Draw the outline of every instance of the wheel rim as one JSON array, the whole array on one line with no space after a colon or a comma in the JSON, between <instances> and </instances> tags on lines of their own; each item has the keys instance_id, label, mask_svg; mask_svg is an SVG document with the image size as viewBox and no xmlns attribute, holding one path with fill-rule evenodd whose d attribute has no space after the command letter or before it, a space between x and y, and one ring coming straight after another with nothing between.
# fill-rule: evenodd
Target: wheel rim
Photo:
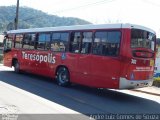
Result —
<instances>
[{"instance_id":1,"label":"wheel rim","mask_svg":"<svg viewBox=\"0 0 160 120\"><path fill-rule=\"evenodd\" d=\"M58 76L60 84L61 83L67 83L68 81L68 73L66 69L64 68L63 70L59 72Z\"/></svg>"}]
</instances>

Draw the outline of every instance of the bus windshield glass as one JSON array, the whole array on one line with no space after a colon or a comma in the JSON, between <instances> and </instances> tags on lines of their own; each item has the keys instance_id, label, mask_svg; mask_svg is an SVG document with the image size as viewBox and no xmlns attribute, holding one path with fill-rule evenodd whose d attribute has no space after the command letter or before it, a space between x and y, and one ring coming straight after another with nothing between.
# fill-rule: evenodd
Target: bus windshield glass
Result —
<instances>
[{"instance_id":1,"label":"bus windshield glass","mask_svg":"<svg viewBox=\"0 0 160 120\"><path fill-rule=\"evenodd\" d=\"M155 45L155 38L156 40L155 34L152 33L144 30L136 29L132 29L131 32L131 48L145 48L150 49L154 51Z\"/></svg>"}]
</instances>

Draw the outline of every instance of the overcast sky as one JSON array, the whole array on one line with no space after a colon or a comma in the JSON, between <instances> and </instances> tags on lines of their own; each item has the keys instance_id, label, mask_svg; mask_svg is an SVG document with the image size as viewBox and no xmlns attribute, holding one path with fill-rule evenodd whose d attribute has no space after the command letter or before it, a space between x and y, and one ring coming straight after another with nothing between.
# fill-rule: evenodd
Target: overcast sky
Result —
<instances>
[{"instance_id":1,"label":"overcast sky","mask_svg":"<svg viewBox=\"0 0 160 120\"><path fill-rule=\"evenodd\" d=\"M136 24L143 25L152 29L156 32L158 37L160 37L160 13L159 15L160 9L160 0L20 0L20 6L26 6L40 10L41 10L50 14L61 16L72 17L77 17L91 22L96 24L111 23L115 23L119 22L120 23L131 23ZM3 6L16 5L17 0L0 0L0 6Z\"/></svg>"}]
</instances>

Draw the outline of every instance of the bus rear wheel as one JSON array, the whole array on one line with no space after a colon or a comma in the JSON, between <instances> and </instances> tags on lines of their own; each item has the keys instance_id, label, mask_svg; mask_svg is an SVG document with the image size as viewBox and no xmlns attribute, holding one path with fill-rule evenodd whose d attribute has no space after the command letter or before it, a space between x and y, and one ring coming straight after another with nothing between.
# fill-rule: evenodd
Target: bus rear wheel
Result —
<instances>
[{"instance_id":1,"label":"bus rear wheel","mask_svg":"<svg viewBox=\"0 0 160 120\"><path fill-rule=\"evenodd\" d=\"M18 61L16 60L14 63L14 70L16 73L20 73L20 65Z\"/></svg>"},{"instance_id":2,"label":"bus rear wheel","mask_svg":"<svg viewBox=\"0 0 160 120\"><path fill-rule=\"evenodd\" d=\"M70 78L68 69L64 67L59 67L61 68L58 68L56 75L56 80L58 84L59 85L64 87L69 85L70 83Z\"/></svg>"}]
</instances>

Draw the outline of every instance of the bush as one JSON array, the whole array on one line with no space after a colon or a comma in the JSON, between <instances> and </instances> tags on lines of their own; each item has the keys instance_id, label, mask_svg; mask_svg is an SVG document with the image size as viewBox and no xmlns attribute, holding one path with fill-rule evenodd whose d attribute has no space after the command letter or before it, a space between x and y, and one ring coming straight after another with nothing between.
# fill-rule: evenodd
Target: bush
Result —
<instances>
[{"instance_id":1,"label":"bush","mask_svg":"<svg viewBox=\"0 0 160 120\"><path fill-rule=\"evenodd\" d=\"M160 80L154 80L153 82L153 86L160 87Z\"/></svg>"}]
</instances>

